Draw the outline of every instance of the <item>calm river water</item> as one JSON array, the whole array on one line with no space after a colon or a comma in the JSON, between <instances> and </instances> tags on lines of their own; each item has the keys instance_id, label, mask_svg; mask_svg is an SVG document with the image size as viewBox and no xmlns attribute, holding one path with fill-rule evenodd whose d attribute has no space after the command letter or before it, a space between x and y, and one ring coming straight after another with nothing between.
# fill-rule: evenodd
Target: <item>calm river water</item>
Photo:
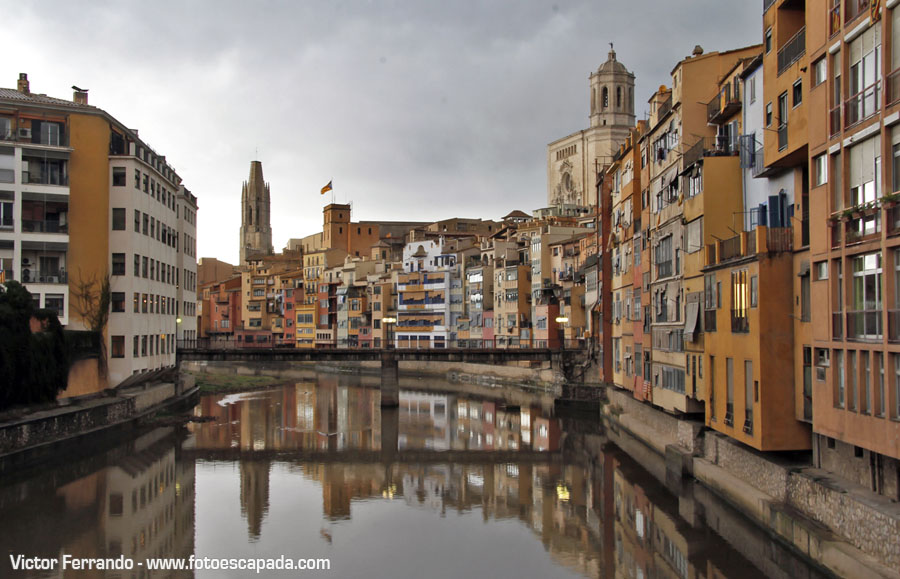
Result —
<instances>
[{"instance_id":1,"label":"calm river water","mask_svg":"<svg viewBox=\"0 0 900 579\"><path fill-rule=\"evenodd\" d=\"M0 483L0 543L5 559L0 565L1 577L252 577L248 570L147 571L145 566L129 571L12 571L7 554L34 557L127 557L139 564L156 557L263 558L328 558L332 571L282 574L286 576L359 578L702 577L820 577L818 572L698 485L665 479L664 464L650 453L625 452L593 423L555 418L546 399L478 397L475 387L450 395L453 385L421 381L421 388L401 391L399 410L381 411L378 391L360 386L360 378L320 375L316 380L291 383L267 390L203 397L193 413L212 421L149 429L75 450L51 464L5 477Z\"/></svg>"}]
</instances>

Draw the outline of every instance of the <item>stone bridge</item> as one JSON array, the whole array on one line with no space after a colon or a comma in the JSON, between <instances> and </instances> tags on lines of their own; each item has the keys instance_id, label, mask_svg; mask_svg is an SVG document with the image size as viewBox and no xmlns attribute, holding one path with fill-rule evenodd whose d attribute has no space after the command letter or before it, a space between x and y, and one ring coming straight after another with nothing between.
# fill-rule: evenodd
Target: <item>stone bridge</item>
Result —
<instances>
[{"instance_id":1,"label":"stone bridge","mask_svg":"<svg viewBox=\"0 0 900 579\"><path fill-rule=\"evenodd\" d=\"M295 362L342 362L377 361L381 363L381 405L389 407L399 405L398 361L448 362L496 365L524 361L549 362L551 368L556 369L562 382L575 381L577 372L588 360L587 350L583 348L562 348L558 349L522 347L510 348L443 348L421 349L393 348L327 348L257 347L247 348L218 346L207 342L196 341L179 343L176 359L179 364L184 361Z\"/></svg>"}]
</instances>

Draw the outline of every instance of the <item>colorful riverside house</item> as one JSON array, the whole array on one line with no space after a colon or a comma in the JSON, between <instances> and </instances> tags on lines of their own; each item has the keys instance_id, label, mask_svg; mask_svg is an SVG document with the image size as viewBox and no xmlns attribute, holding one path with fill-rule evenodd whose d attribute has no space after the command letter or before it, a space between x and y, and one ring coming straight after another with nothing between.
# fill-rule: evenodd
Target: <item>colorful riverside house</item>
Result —
<instances>
[{"instance_id":1,"label":"colorful riverside house","mask_svg":"<svg viewBox=\"0 0 900 579\"><path fill-rule=\"evenodd\" d=\"M802 185L808 182L809 192L799 205L803 235L808 236L809 252L795 258L794 297L800 297L801 309L795 305L794 316L809 320L810 333L795 336L795 380L798 385L798 417L812 421L814 465L838 473L877 493L900 501L900 210L900 8L895 1L812 4L792 10L769 8L764 15L767 37L775 39L766 66L766 84L777 85L765 94L779 112L784 91L789 109L785 152L774 149L783 143L766 143L766 166L793 152L805 154L795 162ZM804 406L807 391L812 392L812 407ZM797 97L804 103L794 109Z\"/></svg>"},{"instance_id":2,"label":"colorful riverside house","mask_svg":"<svg viewBox=\"0 0 900 579\"><path fill-rule=\"evenodd\" d=\"M395 346L403 348L447 348L450 337L450 298L451 272L456 270L456 255L445 250L444 238L416 241L408 244L404 249L403 272L398 275L397 283L398 301L397 319L394 338Z\"/></svg>"},{"instance_id":3,"label":"colorful riverside house","mask_svg":"<svg viewBox=\"0 0 900 579\"><path fill-rule=\"evenodd\" d=\"M709 298L703 305L705 331L706 424L715 430L761 451L801 450L810 448L810 427L795 417L795 387L792 373L784 371L793 366L793 328L791 292L793 272L792 249L792 232L790 228L770 228L760 224L751 231L709 244L703 253L705 262L702 273Z\"/></svg>"},{"instance_id":4,"label":"colorful riverside house","mask_svg":"<svg viewBox=\"0 0 900 579\"><path fill-rule=\"evenodd\" d=\"M709 101L702 111L708 125L715 130L715 137L702 137L687 149L682 158L681 189L682 209L685 222L683 248L683 297L684 320L678 341L683 342L685 359L684 394L692 399L702 401L707 399L704 384L704 350L707 339L717 343L721 334L706 334L704 325L705 298L712 299L711 293L705 293L706 278L703 269L707 262L705 248L722 240L732 240L725 247L726 254L718 257L727 260L739 251L739 236L745 229L749 207L744 204L744 180L753 181L750 163L755 148L752 138L743 140L749 145L742 152L740 135L745 134L756 122L745 123L741 96L745 88L744 75L759 68L762 49L761 45L754 51L745 51L747 56L736 61L714 85L709 86L704 100ZM765 179L757 179L757 184L762 184Z\"/></svg>"},{"instance_id":5,"label":"colorful riverside house","mask_svg":"<svg viewBox=\"0 0 900 579\"><path fill-rule=\"evenodd\" d=\"M613 382L616 386L633 392L636 373L636 350L634 332L635 319L640 320L640 296L636 301L633 288L634 280L635 257L634 235L641 227L640 215L641 199L640 145L636 142L644 125L643 121L629 136L616 154L611 165L606 170L606 179L611 183L610 202L610 226L605 239L606 247L611 263L611 274L612 316L610 329L612 342Z\"/></svg>"},{"instance_id":6,"label":"colorful riverside house","mask_svg":"<svg viewBox=\"0 0 900 579\"><path fill-rule=\"evenodd\" d=\"M650 283L652 349L650 375L653 405L678 413L698 413L704 410L698 393L686 387L687 359L684 350L685 306L684 268L686 241L687 218L699 219L701 210L693 206L687 215L685 184L690 184L690 175L685 179L687 169L694 164L697 157L721 144L725 155L738 135L735 131L732 139L718 142L716 125L710 125L706 103L720 81L737 63L758 53L759 45L730 51L706 53L698 46L691 56L678 62L672 72L672 88L661 87L651 98L650 128L646 138L649 146L649 187L650 223L644 227L649 230L652 255Z\"/></svg>"}]
</instances>

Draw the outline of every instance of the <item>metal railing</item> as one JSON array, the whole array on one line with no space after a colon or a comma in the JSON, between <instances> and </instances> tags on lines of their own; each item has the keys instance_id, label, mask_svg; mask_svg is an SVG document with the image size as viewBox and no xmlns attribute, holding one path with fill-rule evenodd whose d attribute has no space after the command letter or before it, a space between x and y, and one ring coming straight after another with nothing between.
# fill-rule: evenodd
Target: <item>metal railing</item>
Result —
<instances>
[{"instance_id":1,"label":"metal railing","mask_svg":"<svg viewBox=\"0 0 900 579\"><path fill-rule=\"evenodd\" d=\"M683 154L683 166L688 167L700 159L705 157L716 156L727 156L739 154L739 144L730 142L726 136L722 135L715 137L704 137L700 139Z\"/></svg>"},{"instance_id":2,"label":"metal railing","mask_svg":"<svg viewBox=\"0 0 900 579\"><path fill-rule=\"evenodd\" d=\"M880 309L873 309L849 311L846 312L846 332L848 340L881 340L883 336L882 321L882 310Z\"/></svg>"},{"instance_id":3,"label":"metal railing","mask_svg":"<svg viewBox=\"0 0 900 579\"><path fill-rule=\"evenodd\" d=\"M764 151L763 147L759 147L754 153L753 161L752 174L754 178L757 177L763 173L765 169L764 158Z\"/></svg>"},{"instance_id":4,"label":"metal railing","mask_svg":"<svg viewBox=\"0 0 900 579\"><path fill-rule=\"evenodd\" d=\"M734 333L749 333L749 323L748 312L746 311L731 310L731 331Z\"/></svg>"},{"instance_id":5,"label":"metal railing","mask_svg":"<svg viewBox=\"0 0 900 579\"><path fill-rule=\"evenodd\" d=\"M861 91L849 97L845 102L845 110L844 117L846 129L868 118L877 113L880 107L880 92L881 90L880 81L868 86Z\"/></svg>"},{"instance_id":6,"label":"metal railing","mask_svg":"<svg viewBox=\"0 0 900 579\"><path fill-rule=\"evenodd\" d=\"M441 349L468 350L537 349L568 350L581 350L587 348L588 342L584 339L549 340L542 338L529 339L511 338L446 340L402 340L392 331L391 345L386 346L391 349L402 350ZM251 349L289 349L297 347L295 341L263 335L264 341L256 341L238 340L234 338L219 339L215 338L182 339L177 341L177 348L214 351L237 351ZM326 350L341 349L354 350L372 348L369 340L335 339L327 342L316 344L314 349L322 349ZM547 342L549 347L539 347L534 344Z\"/></svg>"},{"instance_id":7,"label":"metal railing","mask_svg":"<svg viewBox=\"0 0 900 579\"><path fill-rule=\"evenodd\" d=\"M736 236L731 238L719 241L719 262L722 262L732 258L741 257L742 254L741 249L741 236Z\"/></svg>"},{"instance_id":8,"label":"metal railing","mask_svg":"<svg viewBox=\"0 0 900 579\"><path fill-rule=\"evenodd\" d=\"M900 310L888 310L888 341L893 343L900 342Z\"/></svg>"},{"instance_id":9,"label":"metal railing","mask_svg":"<svg viewBox=\"0 0 900 579\"><path fill-rule=\"evenodd\" d=\"M832 312L832 336L833 340L843 340L843 312Z\"/></svg>"},{"instance_id":10,"label":"metal railing","mask_svg":"<svg viewBox=\"0 0 900 579\"><path fill-rule=\"evenodd\" d=\"M788 40L778 52L777 56L778 60L778 75L781 75L787 68L798 60L805 54L805 27L802 27L792 38Z\"/></svg>"},{"instance_id":11,"label":"metal railing","mask_svg":"<svg viewBox=\"0 0 900 579\"><path fill-rule=\"evenodd\" d=\"M62 223L58 220L26 220L22 219L22 232L28 232L51 233L59 233L68 234L68 227L67 223Z\"/></svg>"},{"instance_id":12,"label":"metal railing","mask_svg":"<svg viewBox=\"0 0 900 579\"><path fill-rule=\"evenodd\" d=\"M26 171L22 171L22 182L28 184L38 184L51 185L68 186L68 175L50 171L31 170Z\"/></svg>"},{"instance_id":13,"label":"metal railing","mask_svg":"<svg viewBox=\"0 0 900 579\"><path fill-rule=\"evenodd\" d=\"M708 122L713 123L717 120L721 120L734 114L739 109L741 105L739 85L734 85L730 84L723 87L707 105L707 112Z\"/></svg>"},{"instance_id":14,"label":"metal railing","mask_svg":"<svg viewBox=\"0 0 900 579\"><path fill-rule=\"evenodd\" d=\"M657 120L663 118L671 110L672 106L672 96L670 95L666 100L661 103L658 111Z\"/></svg>"},{"instance_id":15,"label":"metal railing","mask_svg":"<svg viewBox=\"0 0 900 579\"><path fill-rule=\"evenodd\" d=\"M870 5L870 0L847 0L846 5L845 20L848 24L850 22L868 10Z\"/></svg>"},{"instance_id":16,"label":"metal railing","mask_svg":"<svg viewBox=\"0 0 900 579\"><path fill-rule=\"evenodd\" d=\"M887 107L900 101L900 68L897 68L888 75L886 79L886 93L885 98Z\"/></svg>"},{"instance_id":17,"label":"metal railing","mask_svg":"<svg viewBox=\"0 0 900 579\"><path fill-rule=\"evenodd\" d=\"M35 268L23 267L21 271L22 275L20 279L22 283L49 283L54 284L58 283L63 284L68 282L66 270L38 270Z\"/></svg>"}]
</instances>

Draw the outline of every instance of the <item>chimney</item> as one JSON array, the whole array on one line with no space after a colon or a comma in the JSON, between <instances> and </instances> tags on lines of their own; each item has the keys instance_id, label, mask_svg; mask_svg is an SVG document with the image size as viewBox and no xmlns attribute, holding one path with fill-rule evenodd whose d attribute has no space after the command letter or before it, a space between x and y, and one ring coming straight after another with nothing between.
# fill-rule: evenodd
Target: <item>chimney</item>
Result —
<instances>
[{"instance_id":1,"label":"chimney","mask_svg":"<svg viewBox=\"0 0 900 579\"><path fill-rule=\"evenodd\" d=\"M78 90L76 89L73 94L73 102L77 104L86 105L88 104L88 90Z\"/></svg>"},{"instance_id":2,"label":"chimney","mask_svg":"<svg viewBox=\"0 0 900 579\"><path fill-rule=\"evenodd\" d=\"M17 90L22 93L26 94L30 94L30 85L27 77L27 73L20 73L17 85Z\"/></svg>"}]
</instances>

